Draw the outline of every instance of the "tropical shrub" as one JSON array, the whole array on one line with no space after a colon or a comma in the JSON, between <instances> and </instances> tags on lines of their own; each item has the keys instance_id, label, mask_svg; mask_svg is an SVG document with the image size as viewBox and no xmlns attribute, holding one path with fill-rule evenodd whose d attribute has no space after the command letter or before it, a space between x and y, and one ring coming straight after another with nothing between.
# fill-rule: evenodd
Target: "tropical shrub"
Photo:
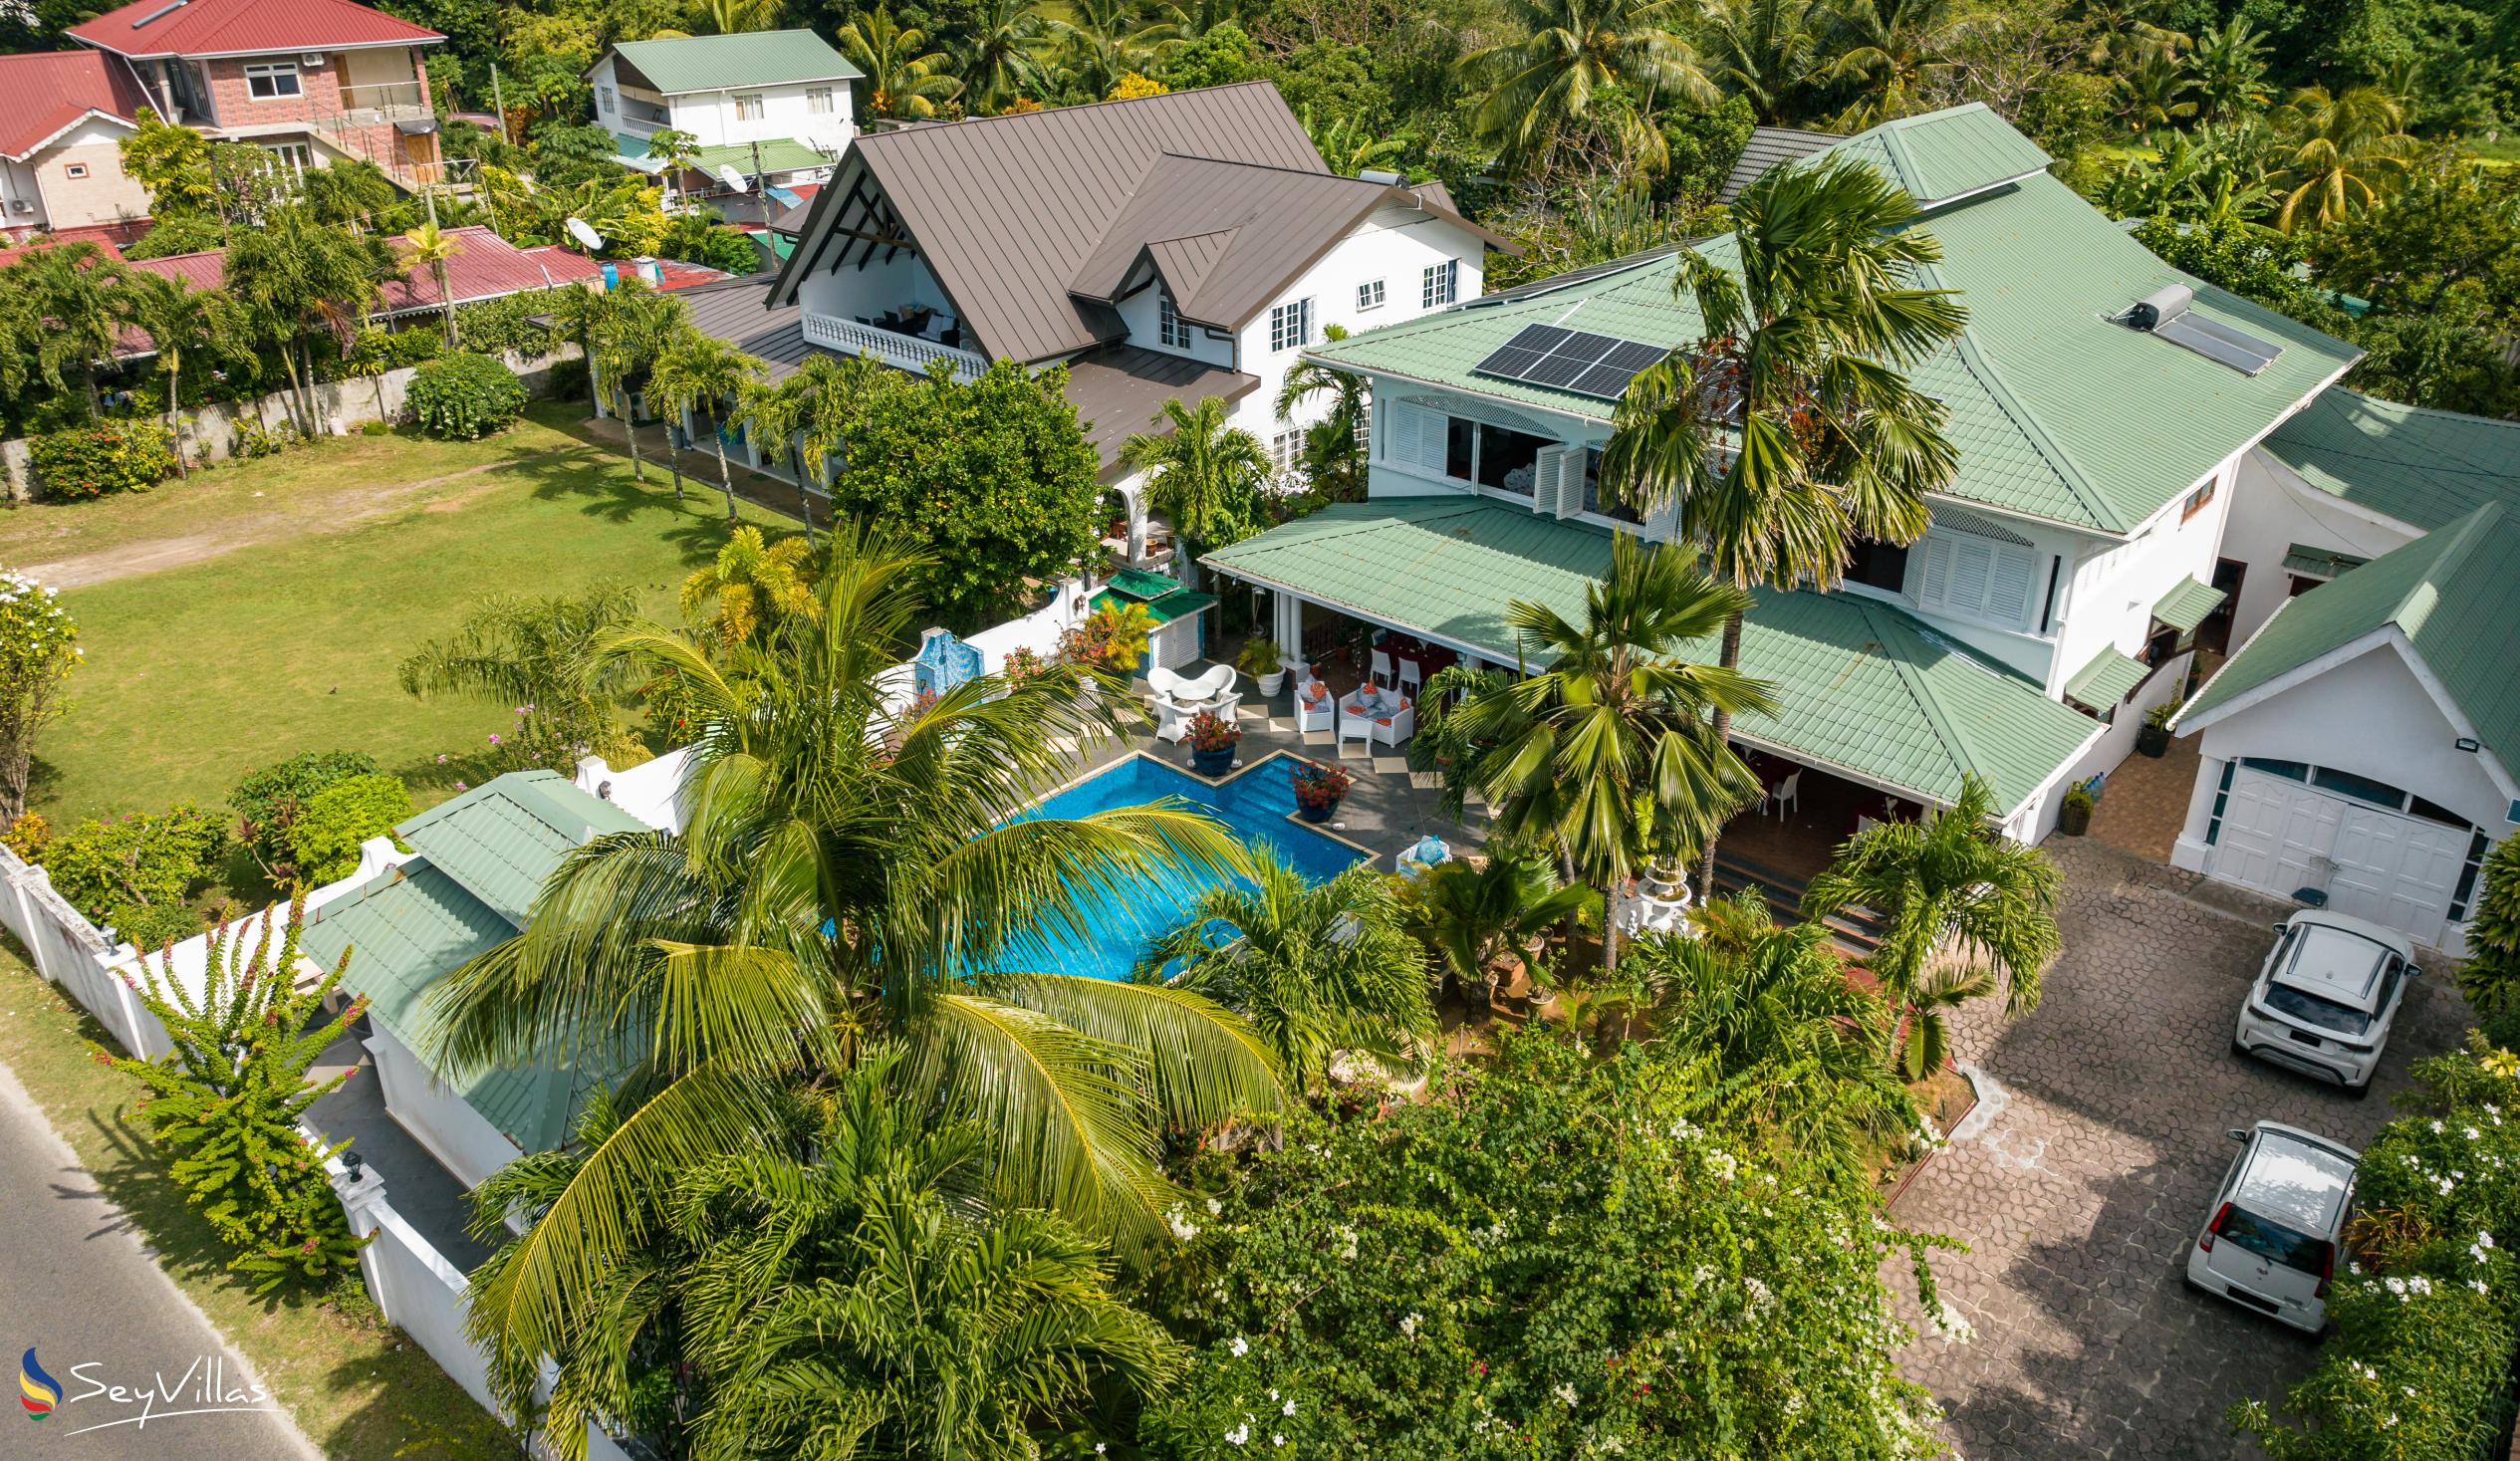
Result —
<instances>
[{"instance_id":1,"label":"tropical shrub","mask_svg":"<svg viewBox=\"0 0 2520 1461\"><path fill-rule=\"evenodd\" d=\"M129 814L114 820L88 819L50 841L43 849L43 861L55 889L92 920L112 926L126 941L144 949L198 933L201 922L188 903L209 881L228 843L222 817L189 802L155 814Z\"/></svg>"},{"instance_id":2,"label":"tropical shrub","mask_svg":"<svg viewBox=\"0 0 2520 1461\"><path fill-rule=\"evenodd\" d=\"M59 696L63 684L82 658L75 620L59 603L57 591L17 572L0 571L0 817L15 818L23 812L36 738L43 727L67 708Z\"/></svg>"},{"instance_id":3,"label":"tropical shrub","mask_svg":"<svg viewBox=\"0 0 2520 1461\"><path fill-rule=\"evenodd\" d=\"M348 956L311 988L300 991L294 981L303 899L293 900L275 950L271 916L262 917L249 949L238 929L223 924L214 932L197 994L164 961L152 968L144 957L137 996L167 1032L172 1049L154 1062L120 1056L91 1044L93 1058L139 1080L150 1093L140 1105L156 1145L171 1158L168 1173L221 1239L236 1251L229 1268L256 1277L255 1292L268 1293L295 1277L313 1280L356 1269L362 1240L353 1236L323 1165L348 1143L310 1144L298 1128L305 1110L351 1078L351 1070L311 1084L308 1073L324 1049L364 1013L365 1000L354 1000L328 1021L317 1017L347 969Z\"/></svg>"},{"instance_id":4,"label":"tropical shrub","mask_svg":"<svg viewBox=\"0 0 2520 1461\"><path fill-rule=\"evenodd\" d=\"M86 500L124 492L145 492L174 472L177 465L162 425L153 420L104 420L35 436L29 440L29 459L48 495L65 500Z\"/></svg>"},{"instance_id":5,"label":"tropical shrub","mask_svg":"<svg viewBox=\"0 0 2520 1461\"><path fill-rule=\"evenodd\" d=\"M409 791L398 777L372 773L343 780L313 795L288 830L288 842L299 884L310 887L335 881L357 870L363 842L389 833L394 825L410 817L413 809Z\"/></svg>"},{"instance_id":6,"label":"tropical shrub","mask_svg":"<svg viewBox=\"0 0 2520 1461\"><path fill-rule=\"evenodd\" d=\"M0 844L26 861L39 861L41 851L51 838L50 822L40 814L29 811L12 818L0 833Z\"/></svg>"},{"instance_id":7,"label":"tropical shrub","mask_svg":"<svg viewBox=\"0 0 2520 1461\"><path fill-rule=\"evenodd\" d=\"M429 435L447 439L472 439L504 429L521 415L529 395L523 383L503 363L482 354L458 353L429 361L414 373L405 398L416 422Z\"/></svg>"},{"instance_id":8,"label":"tropical shrub","mask_svg":"<svg viewBox=\"0 0 2520 1461\"><path fill-rule=\"evenodd\" d=\"M239 818L235 836L276 884L297 875L290 840L294 825L315 797L335 785L355 778L375 775L379 769L374 757L358 751L315 751L302 753L247 775L229 795L228 806Z\"/></svg>"},{"instance_id":9,"label":"tropical shrub","mask_svg":"<svg viewBox=\"0 0 2520 1461\"><path fill-rule=\"evenodd\" d=\"M280 454L302 444L303 439L295 425L285 420L273 426L258 418L249 416L235 422L231 445L231 458L238 460L251 460Z\"/></svg>"},{"instance_id":10,"label":"tropical shrub","mask_svg":"<svg viewBox=\"0 0 2520 1461\"><path fill-rule=\"evenodd\" d=\"M2505 838L2494 846L2484 860L2476 905L2468 932L2468 955L2456 973L2459 989L2483 1016L2484 1030L2498 1047L2520 1050L2520 838Z\"/></svg>"},{"instance_id":11,"label":"tropical shrub","mask_svg":"<svg viewBox=\"0 0 2520 1461\"><path fill-rule=\"evenodd\" d=\"M543 294L528 292L458 306L455 312L456 335L462 349L495 357L509 352L532 360L550 354L555 346L555 330L549 323L535 323L550 316L552 304Z\"/></svg>"},{"instance_id":12,"label":"tropical shrub","mask_svg":"<svg viewBox=\"0 0 2520 1461\"><path fill-rule=\"evenodd\" d=\"M1922 1457L1939 1454L1933 1403L1892 1362L1911 1333L1892 1318L1882 1268L1895 1256L1914 1269L1928 1313L1940 1313L1924 1257L1937 1240L1892 1227L1867 1187L1763 1147L1719 1116L1726 1095L1678 1062L1633 1047L1602 1061L1556 1032L1509 1035L1492 1070L1447 1069L1430 1100L1298 1115L1281 1147L1200 1155L1191 1177L1201 1194L1171 1217L1189 1253L1166 1271L1159 1306L1196 1354L1183 1387L1148 1414L1141 1438L1146 1454L1195 1459L1286 1454L1441 1461L1586 1456Z\"/></svg>"}]
</instances>

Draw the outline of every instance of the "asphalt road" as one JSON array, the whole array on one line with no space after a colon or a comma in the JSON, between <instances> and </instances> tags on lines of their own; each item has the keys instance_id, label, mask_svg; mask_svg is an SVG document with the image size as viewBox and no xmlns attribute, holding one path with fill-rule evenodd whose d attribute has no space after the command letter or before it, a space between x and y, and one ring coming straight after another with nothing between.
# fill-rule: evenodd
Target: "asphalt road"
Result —
<instances>
[{"instance_id":1,"label":"asphalt road","mask_svg":"<svg viewBox=\"0 0 2520 1461\"><path fill-rule=\"evenodd\" d=\"M30 1417L23 1399L8 1400L0 1417L0 1457L16 1461L295 1461L320 1455L287 1417L254 1396L254 1378L242 1359L164 1274L5 1066L0 1068L0 1373L24 1386L23 1357L32 1346L39 1366L59 1387L62 1401L41 1421Z\"/></svg>"}]
</instances>

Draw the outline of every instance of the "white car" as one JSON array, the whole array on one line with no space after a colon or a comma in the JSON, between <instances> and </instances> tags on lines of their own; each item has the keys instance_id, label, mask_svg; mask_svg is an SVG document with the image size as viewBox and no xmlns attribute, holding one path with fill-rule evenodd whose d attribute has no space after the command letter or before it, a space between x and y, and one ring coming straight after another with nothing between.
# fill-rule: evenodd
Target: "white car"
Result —
<instances>
[{"instance_id":1,"label":"white car","mask_svg":"<svg viewBox=\"0 0 2520 1461\"><path fill-rule=\"evenodd\" d=\"M2192 1286L2315 1335L2325 1329L2325 1302L2338 1259L2359 1162L2359 1152L2296 1127L2262 1121L2253 1128L2228 1133L2244 1147L2226 1175L2206 1225L2188 1259L2185 1281Z\"/></svg>"},{"instance_id":2,"label":"white car","mask_svg":"<svg viewBox=\"0 0 2520 1461\"><path fill-rule=\"evenodd\" d=\"M2413 946L2403 935L2367 921L2322 910L2304 910L2276 926L2279 936L2241 1010L2233 1043L2235 1052L2343 1086L2358 1096L2367 1094L2409 979L2417 972Z\"/></svg>"}]
</instances>

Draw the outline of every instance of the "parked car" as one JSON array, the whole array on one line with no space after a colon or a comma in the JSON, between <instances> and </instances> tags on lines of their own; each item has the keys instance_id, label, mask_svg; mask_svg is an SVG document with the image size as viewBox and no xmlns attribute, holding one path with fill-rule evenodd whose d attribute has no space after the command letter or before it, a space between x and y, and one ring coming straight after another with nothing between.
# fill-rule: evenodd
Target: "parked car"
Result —
<instances>
[{"instance_id":1,"label":"parked car","mask_svg":"<svg viewBox=\"0 0 2520 1461\"><path fill-rule=\"evenodd\" d=\"M2402 934L2363 920L2323 910L2303 910L2276 926L2279 937L2241 1009L2234 1039L2235 1052L2343 1086L2358 1097L2368 1092L2408 981L2417 971L2413 946Z\"/></svg>"},{"instance_id":2,"label":"parked car","mask_svg":"<svg viewBox=\"0 0 2520 1461\"><path fill-rule=\"evenodd\" d=\"M2360 1153L2303 1129L2273 1122L2259 1122L2254 1128L2227 1133L2243 1145L2222 1184L2205 1227L2188 1259L2185 1280L2191 1286L2315 1335L2326 1327L2325 1306L2351 1204Z\"/></svg>"}]
</instances>

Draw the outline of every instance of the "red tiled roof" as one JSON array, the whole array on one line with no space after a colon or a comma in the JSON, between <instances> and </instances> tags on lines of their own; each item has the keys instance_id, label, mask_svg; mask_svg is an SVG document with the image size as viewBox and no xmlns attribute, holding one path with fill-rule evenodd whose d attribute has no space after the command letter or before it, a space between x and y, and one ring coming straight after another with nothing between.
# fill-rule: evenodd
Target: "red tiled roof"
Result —
<instances>
[{"instance_id":1,"label":"red tiled roof","mask_svg":"<svg viewBox=\"0 0 2520 1461\"><path fill-rule=\"evenodd\" d=\"M84 235L76 239L63 235L52 235L20 247L0 249L0 268L4 268L35 252L73 242L87 242L93 244L103 257L119 260L121 255L114 241L105 237Z\"/></svg>"},{"instance_id":2,"label":"red tiled roof","mask_svg":"<svg viewBox=\"0 0 2520 1461\"><path fill-rule=\"evenodd\" d=\"M427 45L443 41L442 35L349 0L136 0L70 29L69 35L92 46L133 57L202 56L275 53L390 45Z\"/></svg>"},{"instance_id":3,"label":"red tiled roof","mask_svg":"<svg viewBox=\"0 0 2520 1461\"><path fill-rule=\"evenodd\" d=\"M733 277L724 271L677 260L658 259L659 289L667 292L723 281ZM634 272L634 266L625 260L620 266L625 273Z\"/></svg>"},{"instance_id":4,"label":"red tiled roof","mask_svg":"<svg viewBox=\"0 0 2520 1461\"><path fill-rule=\"evenodd\" d=\"M130 122L143 100L126 66L95 51L73 51L0 56L0 95L9 98L9 107L0 110L0 154L20 160L93 110Z\"/></svg>"}]
</instances>

